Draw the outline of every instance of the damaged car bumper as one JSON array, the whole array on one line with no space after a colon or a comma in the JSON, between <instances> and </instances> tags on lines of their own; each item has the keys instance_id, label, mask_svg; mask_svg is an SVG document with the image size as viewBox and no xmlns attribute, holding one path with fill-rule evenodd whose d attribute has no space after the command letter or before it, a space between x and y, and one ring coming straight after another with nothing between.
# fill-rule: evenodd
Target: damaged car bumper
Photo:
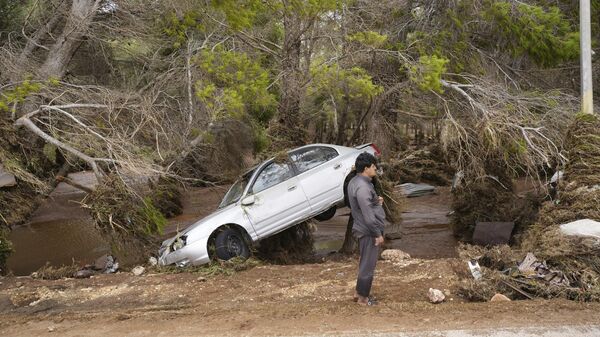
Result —
<instances>
[{"instance_id":1,"label":"damaged car bumper","mask_svg":"<svg viewBox=\"0 0 600 337\"><path fill-rule=\"evenodd\" d=\"M205 264L210 262L209 255L207 249L207 239L200 240L190 243L185 242L185 240L177 242L182 238L178 237L177 239L164 242L159 251L159 255L158 264L164 266L173 264L179 267L195 266Z\"/></svg>"}]
</instances>

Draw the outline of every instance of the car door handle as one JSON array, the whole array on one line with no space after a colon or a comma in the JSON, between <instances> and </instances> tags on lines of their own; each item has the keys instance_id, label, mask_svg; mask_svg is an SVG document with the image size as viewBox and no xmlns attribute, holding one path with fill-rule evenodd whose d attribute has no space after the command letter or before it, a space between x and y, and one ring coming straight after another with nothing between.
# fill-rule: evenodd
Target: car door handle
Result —
<instances>
[{"instance_id":1,"label":"car door handle","mask_svg":"<svg viewBox=\"0 0 600 337\"><path fill-rule=\"evenodd\" d=\"M288 191L292 191L296 189L297 187L295 184L294 186L290 186L288 187Z\"/></svg>"},{"instance_id":2,"label":"car door handle","mask_svg":"<svg viewBox=\"0 0 600 337\"><path fill-rule=\"evenodd\" d=\"M339 163L335 165L334 166L333 168L335 169L338 169L342 166L341 163Z\"/></svg>"}]
</instances>

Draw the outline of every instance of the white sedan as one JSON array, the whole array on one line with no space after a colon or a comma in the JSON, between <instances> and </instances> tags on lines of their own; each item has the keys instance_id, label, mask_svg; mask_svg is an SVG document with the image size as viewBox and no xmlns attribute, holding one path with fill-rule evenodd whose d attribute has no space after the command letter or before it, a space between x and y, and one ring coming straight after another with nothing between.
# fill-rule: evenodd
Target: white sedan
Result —
<instances>
[{"instance_id":1,"label":"white sedan","mask_svg":"<svg viewBox=\"0 0 600 337\"><path fill-rule=\"evenodd\" d=\"M344 205L344 182L351 170L357 156L364 151L379 156L379 151L374 144L365 144L354 148L325 144L312 144L289 151L286 160L269 159L250 170L234 183L225 195L217 210L208 216L196 222L172 238L165 240L159 250L159 264L164 265L174 264L180 267L205 264L215 257L225 260L238 256L248 257L250 253L249 245L312 218L327 220L335 214L336 207Z\"/></svg>"}]
</instances>

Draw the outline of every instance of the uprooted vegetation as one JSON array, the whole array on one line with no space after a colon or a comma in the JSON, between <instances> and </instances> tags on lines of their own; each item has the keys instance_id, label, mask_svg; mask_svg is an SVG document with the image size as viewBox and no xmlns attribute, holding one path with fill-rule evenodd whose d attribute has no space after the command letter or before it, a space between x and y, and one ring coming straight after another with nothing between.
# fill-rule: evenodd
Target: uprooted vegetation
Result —
<instances>
[{"instance_id":1,"label":"uprooted vegetation","mask_svg":"<svg viewBox=\"0 0 600 337\"><path fill-rule=\"evenodd\" d=\"M406 183L410 182L415 183L420 182L429 183L439 186L447 186L451 184L454 172L451 166L445 161L443 151L438 144L425 149L409 150L400 153L389 160L389 165L385 173L388 178L397 183Z\"/></svg>"},{"instance_id":2,"label":"uprooted vegetation","mask_svg":"<svg viewBox=\"0 0 600 337\"><path fill-rule=\"evenodd\" d=\"M148 191L141 185L126 181L122 176L114 174L105 178L101 184L91 193L86 196L83 203L90 211L97 227L100 231L112 244L114 253L135 254L136 249L142 256L146 256L142 253L149 249L153 250L156 245L155 235L161 234L167 222L165 215L175 215L181 213L180 195L174 183L168 180L160 179L155 183L149 183L152 190Z\"/></svg>"},{"instance_id":3,"label":"uprooted vegetation","mask_svg":"<svg viewBox=\"0 0 600 337\"><path fill-rule=\"evenodd\" d=\"M517 298L526 297L540 297L547 298L562 297L573 300L592 301L600 301L600 243L597 238L573 236L566 236L560 232L559 225L582 219L600 219L599 203L600 199L600 143L598 135L600 124L596 116L579 115L569 131L569 162L565 170L565 178L559 185L559 192L556 200L546 202L541 209L537 221L525 232L519 245L512 250L508 247L484 249L468 251L465 255L470 258L477 257L486 268L482 281L470 281L464 288L465 294L470 298L477 300L485 300L494 291L503 291ZM526 253L533 253L536 258L532 269L528 275L523 270L515 271L516 263L526 259ZM526 269L523 261L520 269Z\"/></svg>"},{"instance_id":4,"label":"uprooted vegetation","mask_svg":"<svg viewBox=\"0 0 600 337\"><path fill-rule=\"evenodd\" d=\"M315 262L313 230L315 230L315 225L311 222L304 222L299 224L267 238L261 241L255 253L259 259L277 264L289 264Z\"/></svg>"}]
</instances>

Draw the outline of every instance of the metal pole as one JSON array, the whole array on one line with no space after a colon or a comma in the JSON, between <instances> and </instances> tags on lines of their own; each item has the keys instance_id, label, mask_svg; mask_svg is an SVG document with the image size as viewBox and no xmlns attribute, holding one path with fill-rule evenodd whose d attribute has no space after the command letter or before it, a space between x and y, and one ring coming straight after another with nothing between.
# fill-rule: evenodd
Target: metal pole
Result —
<instances>
[{"instance_id":1,"label":"metal pole","mask_svg":"<svg viewBox=\"0 0 600 337\"><path fill-rule=\"evenodd\" d=\"M581 61L581 88L582 112L588 114L593 114L592 70L591 61L591 36L590 13L590 0L580 0L580 39Z\"/></svg>"}]
</instances>

